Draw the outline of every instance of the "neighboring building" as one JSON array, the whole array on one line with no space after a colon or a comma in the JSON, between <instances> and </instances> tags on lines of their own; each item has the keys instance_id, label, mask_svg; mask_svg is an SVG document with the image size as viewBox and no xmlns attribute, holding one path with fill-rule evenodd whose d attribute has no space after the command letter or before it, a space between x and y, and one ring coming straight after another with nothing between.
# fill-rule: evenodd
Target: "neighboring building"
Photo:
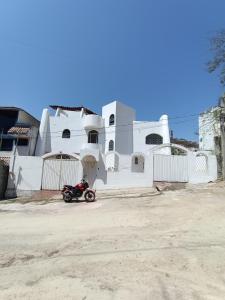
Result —
<instances>
[{"instance_id":1,"label":"neighboring building","mask_svg":"<svg viewBox=\"0 0 225 300\"><path fill-rule=\"evenodd\" d=\"M200 114L199 119L199 148L200 150L212 152L217 158L217 163L218 177L222 177L222 154L221 133L221 126L220 122L221 114L221 108L220 106L216 106Z\"/></svg>"},{"instance_id":2,"label":"neighboring building","mask_svg":"<svg viewBox=\"0 0 225 300\"><path fill-rule=\"evenodd\" d=\"M39 121L28 113L22 109L15 107L0 107L0 156L2 160L9 160L12 154L19 156L31 156L35 154L35 150L37 141L39 126Z\"/></svg>"},{"instance_id":3,"label":"neighboring building","mask_svg":"<svg viewBox=\"0 0 225 300\"><path fill-rule=\"evenodd\" d=\"M199 144L197 142L179 138L175 138L171 136L171 144L181 145L182 146L190 150L191 151L198 151L199 149Z\"/></svg>"},{"instance_id":4,"label":"neighboring building","mask_svg":"<svg viewBox=\"0 0 225 300\"><path fill-rule=\"evenodd\" d=\"M218 141L221 140L221 136L220 121L219 117L220 113L220 107L216 106L200 114L199 119L199 146L200 150L211 151L215 153L217 149Z\"/></svg>"}]
</instances>

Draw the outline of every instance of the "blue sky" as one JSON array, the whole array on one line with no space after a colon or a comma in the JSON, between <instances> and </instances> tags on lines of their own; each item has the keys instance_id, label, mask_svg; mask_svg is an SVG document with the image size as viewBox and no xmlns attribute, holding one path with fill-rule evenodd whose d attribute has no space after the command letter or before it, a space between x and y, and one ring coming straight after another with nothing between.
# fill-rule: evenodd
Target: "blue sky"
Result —
<instances>
[{"instance_id":1,"label":"blue sky","mask_svg":"<svg viewBox=\"0 0 225 300\"><path fill-rule=\"evenodd\" d=\"M0 0L0 105L19 106L40 118L42 109L50 104L56 104L76 106L83 105L100 113L101 106L115 99L136 108L138 120L155 120L166 112L171 118L171 127L174 131L175 136L196 140L197 117L173 118L177 116L187 116L198 113L215 104L223 91L218 79L218 74L207 74L205 64L211 56L209 50L209 39L218 30L225 28L225 0L219 0L31 0Z\"/></svg>"}]
</instances>

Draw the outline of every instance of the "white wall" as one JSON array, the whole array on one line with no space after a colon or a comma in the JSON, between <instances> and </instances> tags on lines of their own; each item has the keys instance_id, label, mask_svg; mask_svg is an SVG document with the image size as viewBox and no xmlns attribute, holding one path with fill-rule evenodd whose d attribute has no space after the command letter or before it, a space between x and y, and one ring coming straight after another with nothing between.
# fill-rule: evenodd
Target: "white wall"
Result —
<instances>
[{"instance_id":1,"label":"white wall","mask_svg":"<svg viewBox=\"0 0 225 300\"><path fill-rule=\"evenodd\" d=\"M109 141L114 140L114 150L123 155L130 155L134 152L141 152L145 153L155 145L145 145L145 139L148 134L155 133L161 135L164 143L170 143L168 120L167 116L163 115L158 122L135 122L135 111L131 108L117 101L114 101L102 107L102 111L103 127L99 129L95 129L99 132L99 144L101 145L102 153L107 153L109 148ZM80 110L79 112L62 110L58 109L54 116L50 116L48 110L45 109L43 112L40 129L40 134L37 147L36 155L40 156L51 152L55 153L60 152L67 154L78 153L88 141L88 132L92 129L84 130L84 122L85 116ZM71 133L71 139L62 139L62 133L64 129L69 129ZM115 117L115 121L114 125L109 126L109 118L112 113ZM160 151L166 154L170 154L168 149L165 148Z\"/></svg>"},{"instance_id":2,"label":"white wall","mask_svg":"<svg viewBox=\"0 0 225 300\"><path fill-rule=\"evenodd\" d=\"M81 145L88 142L88 136L86 131L84 130L82 122L81 113L79 112L72 112L68 111L70 112L66 112L66 117L62 113L59 117L50 116L50 128L51 148L51 152L55 152L70 153L80 153ZM69 129L71 133L71 137L68 139L62 138L62 133L64 129Z\"/></svg>"},{"instance_id":3,"label":"white wall","mask_svg":"<svg viewBox=\"0 0 225 300\"><path fill-rule=\"evenodd\" d=\"M17 122L20 123L25 124L31 126L37 127L38 129L39 125L39 121L37 120L32 116L26 112L22 110L20 110L18 116Z\"/></svg>"},{"instance_id":4,"label":"white wall","mask_svg":"<svg viewBox=\"0 0 225 300\"><path fill-rule=\"evenodd\" d=\"M114 141L114 150L121 154L131 154L133 151L133 122L135 119L135 111L131 108L117 101L114 101L102 107L102 116L104 120L105 126L105 153L109 152L108 151L109 141L112 140ZM115 124L110 126L109 125L109 118L112 113L115 117Z\"/></svg>"},{"instance_id":5,"label":"white wall","mask_svg":"<svg viewBox=\"0 0 225 300\"><path fill-rule=\"evenodd\" d=\"M150 134L157 134L163 137L163 144L170 143L169 131L168 120L167 116L162 116L159 121L155 122L144 122L138 121L134 122L133 134L134 138L134 145L133 152L137 152L146 153L150 150L156 146L157 145L152 145L146 144L146 137ZM158 151L158 153L169 154L170 154L170 149L168 148L162 148L162 149Z\"/></svg>"},{"instance_id":6,"label":"white wall","mask_svg":"<svg viewBox=\"0 0 225 300\"><path fill-rule=\"evenodd\" d=\"M106 167L103 161L100 161L97 165L97 177L95 183L93 187L97 189L101 189L129 187L151 187L153 184L153 156L149 155L145 157L145 165L144 172L132 172L132 155L119 155L119 167L117 171L110 171L106 172Z\"/></svg>"},{"instance_id":7,"label":"white wall","mask_svg":"<svg viewBox=\"0 0 225 300\"><path fill-rule=\"evenodd\" d=\"M70 154L79 153L83 146L88 143L88 132L91 130L95 130L99 132L99 144L104 146L105 137L104 132L104 128L96 129L84 129L83 122L83 118L86 116L80 111L71 111L57 110L57 113L52 117L47 110L44 109L41 123L36 155L42 156L43 155L50 152L57 153L62 152L60 153ZM70 130L70 138L62 138L62 134L65 129Z\"/></svg>"},{"instance_id":8,"label":"white wall","mask_svg":"<svg viewBox=\"0 0 225 300\"><path fill-rule=\"evenodd\" d=\"M8 196L12 196L15 195L15 191L31 191L40 190L41 188L42 170L43 164L43 160L41 157L23 156L16 156L15 158L11 156L10 165L10 170L8 183L7 194Z\"/></svg>"},{"instance_id":9,"label":"white wall","mask_svg":"<svg viewBox=\"0 0 225 300\"><path fill-rule=\"evenodd\" d=\"M136 117L135 115L135 111L131 108L119 102L116 102L116 130L115 151L116 151L121 154L125 154L125 155L133 153L133 123Z\"/></svg>"},{"instance_id":10,"label":"white wall","mask_svg":"<svg viewBox=\"0 0 225 300\"><path fill-rule=\"evenodd\" d=\"M207 151L199 151L197 152L189 152L188 155L188 169L189 183L197 184L200 183L205 183L212 182L216 180L217 180L217 161L216 156L206 152ZM200 166L204 166L203 163L203 158L205 158L206 165L206 169L205 170ZM197 155L202 155L199 157ZM202 156L203 153L204 156Z\"/></svg>"},{"instance_id":11,"label":"white wall","mask_svg":"<svg viewBox=\"0 0 225 300\"><path fill-rule=\"evenodd\" d=\"M209 151L209 150L214 152L215 150L215 146L214 137L216 136L220 136L220 126L219 122L215 117L215 113L216 115L217 108L212 108L212 109L204 113L200 114L199 119L199 149L202 150Z\"/></svg>"},{"instance_id":12,"label":"white wall","mask_svg":"<svg viewBox=\"0 0 225 300\"><path fill-rule=\"evenodd\" d=\"M13 151L0 151L0 157L10 157L12 155Z\"/></svg>"},{"instance_id":13,"label":"white wall","mask_svg":"<svg viewBox=\"0 0 225 300\"><path fill-rule=\"evenodd\" d=\"M104 121L105 132L104 139L105 139L103 143L104 143L105 147L104 146L105 150L104 153L107 153L108 151L109 141L112 140L114 141L114 149L115 151L116 135L116 101L110 103L109 104L102 107L102 117ZM109 118L111 114L114 114L115 116L115 124L110 126L109 125Z\"/></svg>"},{"instance_id":14,"label":"white wall","mask_svg":"<svg viewBox=\"0 0 225 300\"><path fill-rule=\"evenodd\" d=\"M97 164L91 162L91 163L82 164L83 171L79 172L81 178L83 174L87 175L90 186L96 189L122 188L129 187L151 187L153 184L153 152L149 152L149 154L144 156L144 172L132 172L132 155L119 155L119 167L117 171L107 171L106 168L105 156L100 153L100 158ZM23 156L16 156L15 161L12 156L10 163L10 173L9 177L7 195L11 196L15 195L16 190L18 195L26 191L31 191L40 190L42 177L43 159L39 157ZM215 156L204 152L188 152L188 178L190 183L205 183L217 180L217 164ZM207 161L207 168L204 172L203 168L198 166L195 162L202 163L202 158L199 160L195 159L198 154L205 154Z\"/></svg>"}]
</instances>

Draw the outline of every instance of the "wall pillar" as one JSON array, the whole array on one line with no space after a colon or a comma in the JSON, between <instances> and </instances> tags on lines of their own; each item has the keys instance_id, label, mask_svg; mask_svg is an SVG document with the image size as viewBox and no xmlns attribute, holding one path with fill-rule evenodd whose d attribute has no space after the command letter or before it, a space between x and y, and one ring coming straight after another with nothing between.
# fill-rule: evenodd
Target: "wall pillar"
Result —
<instances>
[{"instance_id":1,"label":"wall pillar","mask_svg":"<svg viewBox=\"0 0 225 300\"><path fill-rule=\"evenodd\" d=\"M46 150L47 142L47 138L50 137L48 130L49 120L49 113L47 108L43 110L40 126L39 130L39 134L37 146L36 151L36 156L41 156L45 154L47 149Z\"/></svg>"}]
</instances>

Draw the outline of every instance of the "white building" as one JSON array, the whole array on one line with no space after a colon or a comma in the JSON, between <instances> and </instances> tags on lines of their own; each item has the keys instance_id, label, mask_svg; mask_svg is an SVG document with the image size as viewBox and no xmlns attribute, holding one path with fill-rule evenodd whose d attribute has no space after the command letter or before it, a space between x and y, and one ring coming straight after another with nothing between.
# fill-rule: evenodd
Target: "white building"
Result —
<instances>
[{"instance_id":1,"label":"white building","mask_svg":"<svg viewBox=\"0 0 225 300\"><path fill-rule=\"evenodd\" d=\"M199 119L199 147L201 151L205 151L210 152L215 155L216 155L217 159L217 163L218 177L222 177L222 154L221 129L220 119L221 117L221 106L216 106L200 114Z\"/></svg>"},{"instance_id":2,"label":"white building","mask_svg":"<svg viewBox=\"0 0 225 300\"><path fill-rule=\"evenodd\" d=\"M218 107L214 107L200 114L199 119L199 146L200 150L211 151L215 153L217 148L218 143L221 139L220 118L219 120L220 112L220 108Z\"/></svg>"},{"instance_id":3,"label":"white building","mask_svg":"<svg viewBox=\"0 0 225 300\"><path fill-rule=\"evenodd\" d=\"M51 106L51 110L47 109L43 110L35 156L18 156L10 162L10 175L8 185L8 195L22 194L31 191L43 189L48 190L60 190L65 183L73 185L85 175L90 186L97 189L113 188L152 187L154 181L181 182L199 183L212 181L217 178L216 156L210 153L195 151L191 151L183 146L170 143L168 117L164 114L157 122L136 121L135 110L115 100L102 108L102 114L98 115L84 107ZM182 155L171 155L171 147L179 149Z\"/></svg>"},{"instance_id":4,"label":"white building","mask_svg":"<svg viewBox=\"0 0 225 300\"><path fill-rule=\"evenodd\" d=\"M138 173L144 173L146 164L145 158L151 148L157 145L170 143L168 119L167 115L163 115L158 121L154 122L136 121L135 111L131 108L115 100L102 108L102 116L98 115L86 108L80 107L50 106L56 112L52 115L50 109L44 109L42 116L39 133L39 138L35 155L50 159L57 159L61 158L68 159L78 159L82 164L82 169L79 176L87 176L92 186L95 182L99 184L109 184L110 173L123 170L127 170ZM165 154L170 154L170 148L168 147L158 151Z\"/></svg>"},{"instance_id":5,"label":"white building","mask_svg":"<svg viewBox=\"0 0 225 300\"><path fill-rule=\"evenodd\" d=\"M102 107L102 117L83 107L50 106L56 111L53 116L48 109L44 109L43 112L40 127L40 134L36 151L36 155L41 156L47 153L50 155L65 154L69 155L76 154L82 159L88 154L99 160L98 156L100 153L105 155L109 152L116 152L122 155L130 155L136 152L146 154L150 149L156 145L170 143L168 119L167 115L163 115L159 121L154 122L136 121L135 112L133 109L117 101L115 101Z\"/></svg>"}]
</instances>

